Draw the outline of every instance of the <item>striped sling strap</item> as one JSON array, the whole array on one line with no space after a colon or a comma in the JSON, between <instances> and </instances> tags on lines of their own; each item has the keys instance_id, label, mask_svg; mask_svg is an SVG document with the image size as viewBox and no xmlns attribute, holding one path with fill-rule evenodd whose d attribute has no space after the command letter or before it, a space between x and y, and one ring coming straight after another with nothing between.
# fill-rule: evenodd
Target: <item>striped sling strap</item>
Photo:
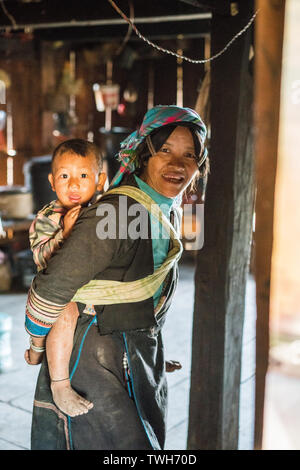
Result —
<instances>
[{"instance_id":1,"label":"striped sling strap","mask_svg":"<svg viewBox=\"0 0 300 470\"><path fill-rule=\"evenodd\" d=\"M183 250L181 242L175 230L170 222L160 209L159 205L154 202L152 198L139 189L131 186L124 186L109 190L106 194L116 194L129 196L144 206L152 216L154 216L170 235L171 242L168 254L162 265L151 274L139 280L127 282L108 280L93 280L78 289L71 301L87 304L102 305L137 302L144 300L153 296L164 280L168 273L179 259Z\"/></svg>"}]
</instances>

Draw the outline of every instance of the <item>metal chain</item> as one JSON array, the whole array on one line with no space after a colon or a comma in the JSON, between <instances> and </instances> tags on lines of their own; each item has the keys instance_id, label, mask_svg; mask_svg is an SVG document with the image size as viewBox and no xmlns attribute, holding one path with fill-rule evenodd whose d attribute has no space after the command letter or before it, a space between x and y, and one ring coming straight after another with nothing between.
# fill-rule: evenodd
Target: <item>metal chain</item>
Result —
<instances>
[{"instance_id":1,"label":"metal chain","mask_svg":"<svg viewBox=\"0 0 300 470\"><path fill-rule=\"evenodd\" d=\"M108 0L112 6L123 18L123 19L129 23L135 32L138 37L144 41L149 45L161 52L168 54L195 64L200 64L212 61L224 53L239 36L240 36L250 27L258 13L259 10L256 11L251 18L244 28L237 33L225 46L222 50L217 53L209 58L205 59L196 60L177 53L161 47L156 44L152 42L141 34L134 24L120 9L113 0Z\"/></svg>"}]
</instances>

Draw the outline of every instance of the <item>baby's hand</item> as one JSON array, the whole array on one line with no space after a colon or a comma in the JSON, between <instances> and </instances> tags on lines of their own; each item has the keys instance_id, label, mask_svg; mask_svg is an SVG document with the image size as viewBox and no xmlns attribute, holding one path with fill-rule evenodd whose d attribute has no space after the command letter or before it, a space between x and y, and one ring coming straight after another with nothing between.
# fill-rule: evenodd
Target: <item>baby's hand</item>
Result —
<instances>
[{"instance_id":1,"label":"baby's hand","mask_svg":"<svg viewBox=\"0 0 300 470\"><path fill-rule=\"evenodd\" d=\"M42 352L38 353L34 351L31 349L27 349L25 352L24 357L26 362L30 365L37 365L41 363L43 358L44 353Z\"/></svg>"},{"instance_id":2,"label":"baby's hand","mask_svg":"<svg viewBox=\"0 0 300 470\"><path fill-rule=\"evenodd\" d=\"M64 217L64 223L63 236L64 238L68 238L79 215L79 214L81 207L80 205L74 207L67 212Z\"/></svg>"}]
</instances>

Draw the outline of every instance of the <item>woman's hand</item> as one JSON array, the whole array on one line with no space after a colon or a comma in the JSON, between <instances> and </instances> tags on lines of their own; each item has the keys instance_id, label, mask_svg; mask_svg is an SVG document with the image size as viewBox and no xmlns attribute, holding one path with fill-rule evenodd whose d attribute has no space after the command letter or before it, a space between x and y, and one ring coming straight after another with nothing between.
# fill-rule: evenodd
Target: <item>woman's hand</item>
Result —
<instances>
[{"instance_id":1,"label":"woman's hand","mask_svg":"<svg viewBox=\"0 0 300 470\"><path fill-rule=\"evenodd\" d=\"M65 239L68 238L79 215L80 209L81 209L81 205L79 205L74 207L67 212L64 217L64 223L63 236Z\"/></svg>"}]
</instances>

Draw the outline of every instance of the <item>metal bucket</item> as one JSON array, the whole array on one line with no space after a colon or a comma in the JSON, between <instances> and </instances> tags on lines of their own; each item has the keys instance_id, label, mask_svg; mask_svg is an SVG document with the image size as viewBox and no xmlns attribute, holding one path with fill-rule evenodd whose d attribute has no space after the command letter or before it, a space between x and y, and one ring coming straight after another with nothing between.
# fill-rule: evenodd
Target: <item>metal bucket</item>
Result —
<instances>
[{"instance_id":1,"label":"metal bucket","mask_svg":"<svg viewBox=\"0 0 300 470\"><path fill-rule=\"evenodd\" d=\"M102 149L104 153L104 158L107 162L108 168L108 178L110 183L113 178L120 167L120 162L115 158L115 154L119 151L120 147L120 142L126 138L132 131L132 130L128 128L118 127L114 127L109 131L102 127L98 130L100 131L100 135L95 141ZM100 143L97 142L99 137Z\"/></svg>"},{"instance_id":2,"label":"metal bucket","mask_svg":"<svg viewBox=\"0 0 300 470\"><path fill-rule=\"evenodd\" d=\"M52 190L50 184L48 180L48 174L51 173L51 162L52 158L50 154L38 157L34 157L24 164L23 168L25 181L25 186L32 192L33 204L33 212L36 213L45 205L53 200L58 199L56 195Z\"/></svg>"}]
</instances>

